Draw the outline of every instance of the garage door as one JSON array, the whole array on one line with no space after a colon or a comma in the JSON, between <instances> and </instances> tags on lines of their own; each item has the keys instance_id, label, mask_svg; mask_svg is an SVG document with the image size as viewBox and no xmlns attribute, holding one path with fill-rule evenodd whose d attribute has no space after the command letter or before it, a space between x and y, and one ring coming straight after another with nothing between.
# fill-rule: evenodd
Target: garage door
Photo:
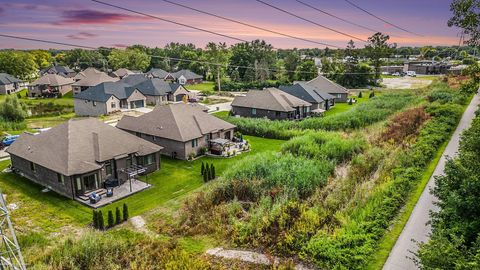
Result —
<instances>
[{"instance_id":1,"label":"garage door","mask_svg":"<svg viewBox=\"0 0 480 270\"><path fill-rule=\"evenodd\" d=\"M130 103L131 108L140 108L144 107L144 101L142 100L138 100L136 101L131 101L131 105Z\"/></svg>"}]
</instances>

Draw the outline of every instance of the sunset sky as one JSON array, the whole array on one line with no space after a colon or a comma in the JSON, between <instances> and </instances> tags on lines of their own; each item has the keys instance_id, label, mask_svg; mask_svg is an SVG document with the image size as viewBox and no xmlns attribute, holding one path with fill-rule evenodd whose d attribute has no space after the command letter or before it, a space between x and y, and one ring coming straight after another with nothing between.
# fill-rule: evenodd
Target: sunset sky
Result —
<instances>
[{"instance_id":1,"label":"sunset sky","mask_svg":"<svg viewBox=\"0 0 480 270\"><path fill-rule=\"evenodd\" d=\"M0 0L0 33L90 46L123 47L134 44L163 47L168 42L193 43L202 48L208 41L234 43L238 41L217 36L109 7L87 0L45 0L41 1L29 0ZM391 42L396 42L400 46L451 45L459 44L458 29L447 27L447 21L451 14L449 8L450 0L351 0L356 4L397 25L422 35L416 36L394 28L353 7L343 0L302 0L306 3L362 25L391 35ZM324 29L273 9L254 0L205 0L201 1L185 0L172 0L172 1L279 32L317 41L344 47L350 38ZM159 0L103 0L110 3L157 16L247 40L263 39L279 48L302 48L322 46L277 35L197 13ZM293 0L264 0L264 1L329 27L365 39L373 33L320 13ZM52 45L11 39L0 37L0 48L30 49L35 48L63 48L58 45ZM356 41L357 47L363 47L364 43Z\"/></svg>"}]
</instances>

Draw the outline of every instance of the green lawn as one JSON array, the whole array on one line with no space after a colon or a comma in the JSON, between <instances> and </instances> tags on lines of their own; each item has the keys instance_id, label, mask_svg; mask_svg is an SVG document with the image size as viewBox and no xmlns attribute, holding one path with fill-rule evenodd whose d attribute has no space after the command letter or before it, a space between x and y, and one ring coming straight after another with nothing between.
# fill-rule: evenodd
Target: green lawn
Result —
<instances>
[{"instance_id":1,"label":"green lawn","mask_svg":"<svg viewBox=\"0 0 480 270\"><path fill-rule=\"evenodd\" d=\"M214 90L215 84L215 82L207 81L202 82L204 83L189 85L185 85L186 89L190 90L194 90L212 92L216 90Z\"/></svg>"},{"instance_id":2,"label":"green lawn","mask_svg":"<svg viewBox=\"0 0 480 270\"><path fill-rule=\"evenodd\" d=\"M143 178L148 180L152 187L103 208L104 211L120 206L124 203L129 205L130 216L138 215L182 196L202 186L203 182L200 173L201 162L207 162L215 165L217 175L219 175L234 163L253 154L271 150L278 151L283 141L246 136L244 137L251 143L252 151L233 158L214 158L204 157L191 162L162 157L160 170ZM0 173L0 187L7 195L8 203L16 202L20 206L18 210L13 211L15 222L22 228L39 227L48 230L54 230L65 225L72 224L84 225L90 221L91 215L91 209L76 202L52 192L42 193L42 187L22 177L9 173ZM8 165L10 161L2 161L0 165L0 172Z\"/></svg>"},{"instance_id":3,"label":"green lawn","mask_svg":"<svg viewBox=\"0 0 480 270\"><path fill-rule=\"evenodd\" d=\"M332 107L327 111L323 115L328 116L340 113L345 112L353 108L357 105L364 102L369 100L369 97L370 91L362 91L362 98L358 98L358 96L350 96L357 99L357 103L350 105L347 103L336 103L334 107ZM376 95L379 92L375 92Z\"/></svg>"}]
</instances>

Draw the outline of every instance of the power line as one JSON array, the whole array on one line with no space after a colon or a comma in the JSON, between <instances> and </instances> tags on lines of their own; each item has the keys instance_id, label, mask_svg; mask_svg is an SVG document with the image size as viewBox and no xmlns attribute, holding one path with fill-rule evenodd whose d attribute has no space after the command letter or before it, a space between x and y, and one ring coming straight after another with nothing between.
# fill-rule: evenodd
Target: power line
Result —
<instances>
[{"instance_id":1,"label":"power line","mask_svg":"<svg viewBox=\"0 0 480 270\"><path fill-rule=\"evenodd\" d=\"M366 40L340 31L323 25L311 20L298 15L286 10L273 5L261 0L254 0L256 1L272 8L297 18L315 25L320 27L334 32L363 42L367 42Z\"/></svg>"},{"instance_id":2,"label":"power line","mask_svg":"<svg viewBox=\"0 0 480 270\"><path fill-rule=\"evenodd\" d=\"M357 5L351 1L349 0L344 0L348 3L354 7L364 12L377 19L381 21L398 29L411 34L418 36L424 36L419 34L418 34L401 27L390 22L368 11Z\"/></svg>"},{"instance_id":3,"label":"power line","mask_svg":"<svg viewBox=\"0 0 480 270\"><path fill-rule=\"evenodd\" d=\"M233 65L228 63L226 64L212 62L199 60L188 59L182 58L178 58L163 56L147 54L149 56L153 58L158 58L168 60L191 62L211 65L225 67L242 68L246 69L261 70L275 72L281 71L286 72L295 72L303 74L320 74L317 72L300 71L290 70L283 70L268 68L249 66ZM72 44L70 43L66 43L41 39L23 37L3 34L0 34L0 37L4 37L8 38L38 42L52 44L61 45L71 47L89 49L97 50L98 48L93 47L89 46ZM328 73L329 75L338 74L348 75L353 74L375 74L374 72L352 73L347 73L344 72L340 73Z\"/></svg>"},{"instance_id":4,"label":"power line","mask_svg":"<svg viewBox=\"0 0 480 270\"><path fill-rule=\"evenodd\" d=\"M220 36L238 41L245 42L249 42L246 40L234 37L229 35L223 34L209 30L193 26L178 22L168 19L163 18L145 13L122 7L120 6L108 3L97 0L90 0L92 1L101 4L119 9L133 13L156 19L185 27L204 32L219 36Z\"/></svg>"},{"instance_id":5,"label":"power line","mask_svg":"<svg viewBox=\"0 0 480 270\"><path fill-rule=\"evenodd\" d=\"M217 14L212 13L202 10L185 5L168 0L161 0L167 3L185 8L191 10L204 14L225 20L256 29L264 31L283 36L290 38L308 42L316 44L321 45L338 48L341 48L338 46L329 44L312 40L299 37L288 34L283 33L265 28L240 21L222 16Z\"/></svg>"},{"instance_id":6,"label":"power line","mask_svg":"<svg viewBox=\"0 0 480 270\"><path fill-rule=\"evenodd\" d=\"M309 4L300 0L294 0L297 2L303 5L313 9L319 12L347 23L361 28L367 30L374 32L382 32L360 24L354 22L340 17L331 13L316 7Z\"/></svg>"}]
</instances>

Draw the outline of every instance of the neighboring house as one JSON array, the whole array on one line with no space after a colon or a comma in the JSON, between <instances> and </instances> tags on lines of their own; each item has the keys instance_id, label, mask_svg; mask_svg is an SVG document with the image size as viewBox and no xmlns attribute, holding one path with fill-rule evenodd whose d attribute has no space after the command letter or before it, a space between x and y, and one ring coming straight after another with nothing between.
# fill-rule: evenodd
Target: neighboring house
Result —
<instances>
[{"instance_id":1,"label":"neighboring house","mask_svg":"<svg viewBox=\"0 0 480 270\"><path fill-rule=\"evenodd\" d=\"M146 103L146 97L139 91L127 84L120 82L104 82L73 96L75 113L80 116L96 116L109 114L124 109L131 109L145 107Z\"/></svg>"},{"instance_id":2,"label":"neighboring house","mask_svg":"<svg viewBox=\"0 0 480 270\"><path fill-rule=\"evenodd\" d=\"M74 77L75 83L72 84L74 94L77 94L89 88L90 87L95 86L101 83L106 82L113 82L118 81L118 78L111 77L105 73L98 70L94 68L88 68L81 72L80 72Z\"/></svg>"},{"instance_id":3,"label":"neighboring house","mask_svg":"<svg viewBox=\"0 0 480 270\"><path fill-rule=\"evenodd\" d=\"M182 85L189 84L193 84L202 83L203 79L203 76L195 73L189 70L180 70L176 72L172 73L170 73L164 70L155 68L150 69L146 74L149 78L157 78L162 79L168 81L174 81Z\"/></svg>"},{"instance_id":4,"label":"neighboring house","mask_svg":"<svg viewBox=\"0 0 480 270\"><path fill-rule=\"evenodd\" d=\"M249 90L245 96L236 96L231 105L233 114L244 117L267 118L272 120L299 119L305 118L311 114L311 108L312 104L308 102L287 93L276 88L267 88L263 90Z\"/></svg>"},{"instance_id":5,"label":"neighboring house","mask_svg":"<svg viewBox=\"0 0 480 270\"><path fill-rule=\"evenodd\" d=\"M174 73L173 72L173 76L178 83L182 85L189 84L193 84L202 83L203 79L203 75L199 75L189 70L181 70Z\"/></svg>"},{"instance_id":6,"label":"neighboring house","mask_svg":"<svg viewBox=\"0 0 480 270\"><path fill-rule=\"evenodd\" d=\"M384 73L389 74L397 73L402 73L404 68L403 64L402 66L382 66L381 65L380 70L383 75Z\"/></svg>"},{"instance_id":7,"label":"neighboring house","mask_svg":"<svg viewBox=\"0 0 480 270\"><path fill-rule=\"evenodd\" d=\"M153 111L137 117L129 116L124 116L118 123L116 127L127 131L151 142L155 143L164 147L161 153L175 158L183 159L187 159L192 155L197 155L201 153L203 149L208 148L210 140L218 139L218 138L230 140L233 138L235 126L216 117L202 111L201 107L190 104L178 103L177 104L161 105L156 107Z\"/></svg>"},{"instance_id":8,"label":"neighboring house","mask_svg":"<svg viewBox=\"0 0 480 270\"><path fill-rule=\"evenodd\" d=\"M326 92L309 85L304 82L298 82L294 84L286 86L280 86L279 89L287 93L303 100L312 104L311 111L313 113L322 113L329 109L335 104L335 98L331 95Z\"/></svg>"},{"instance_id":9,"label":"neighboring house","mask_svg":"<svg viewBox=\"0 0 480 270\"><path fill-rule=\"evenodd\" d=\"M125 171L133 169L138 170L142 168L148 173L158 170L160 166L160 152L162 147L139 138L135 136L92 118L86 119L72 119L49 130L38 134L24 133L6 150L10 155L12 167L25 177L62 195L73 199L104 187L104 182L108 179L118 179L120 185L124 183L130 178Z\"/></svg>"},{"instance_id":10,"label":"neighboring house","mask_svg":"<svg viewBox=\"0 0 480 270\"><path fill-rule=\"evenodd\" d=\"M121 79L129 75L135 74L136 73L125 68L121 68L111 73L112 78L113 77L116 77L120 79Z\"/></svg>"},{"instance_id":11,"label":"neighboring house","mask_svg":"<svg viewBox=\"0 0 480 270\"><path fill-rule=\"evenodd\" d=\"M131 74L121 79L120 82L122 82L131 86L136 85L140 83L149 79L148 77L147 77L143 74Z\"/></svg>"},{"instance_id":12,"label":"neighboring house","mask_svg":"<svg viewBox=\"0 0 480 270\"><path fill-rule=\"evenodd\" d=\"M348 98L349 92L346 88L332 81L321 75L320 75L310 81L306 82L308 83L306 84L314 87L335 97L335 102L348 102Z\"/></svg>"},{"instance_id":13,"label":"neighboring house","mask_svg":"<svg viewBox=\"0 0 480 270\"><path fill-rule=\"evenodd\" d=\"M40 96L49 97L57 96L60 94L64 95L72 90L72 85L75 81L71 78L67 78L60 75L54 74L46 74L33 82L28 85L29 96L34 97L42 97Z\"/></svg>"},{"instance_id":14,"label":"neighboring house","mask_svg":"<svg viewBox=\"0 0 480 270\"><path fill-rule=\"evenodd\" d=\"M447 70L453 65L447 64L449 63L427 60L424 60L420 61L413 61L405 62L404 65L403 71L405 72L409 71L413 71L417 74L425 75L430 74L445 74L449 71Z\"/></svg>"},{"instance_id":15,"label":"neighboring house","mask_svg":"<svg viewBox=\"0 0 480 270\"><path fill-rule=\"evenodd\" d=\"M72 77L76 76L76 72L70 68L66 66L55 65L41 70L40 69L39 75L42 76L43 76L47 74L55 74L68 78L74 78Z\"/></svg>"},{"instance_id":16,"label":"neighboring house","mask_svg":"<svg viewBox=\"0 0 480 270\"><path fill-rule=\"evenodd\" d=\"M18 79L15 77L9 74L5 73L0 73L0 95L14 93L20 90L20 85L23 81Z\"/></svg>"},{"instance_id":17,"label":"neighboring house","mask_svg":"<svg viewBox=\"0 0 480 270\"><path fill-rule=\"evenodd\" d=\"M170 83L158 78L151 78L153 79L148 79L138 84L131 86L139 91L146 96L146 100L147 104L152 105L156 105L168 103L169 101L172 102L182 101L186 95L187 99L190 92L183 87L182 85L174 83Z\"/></svg>"}]
</instances>

